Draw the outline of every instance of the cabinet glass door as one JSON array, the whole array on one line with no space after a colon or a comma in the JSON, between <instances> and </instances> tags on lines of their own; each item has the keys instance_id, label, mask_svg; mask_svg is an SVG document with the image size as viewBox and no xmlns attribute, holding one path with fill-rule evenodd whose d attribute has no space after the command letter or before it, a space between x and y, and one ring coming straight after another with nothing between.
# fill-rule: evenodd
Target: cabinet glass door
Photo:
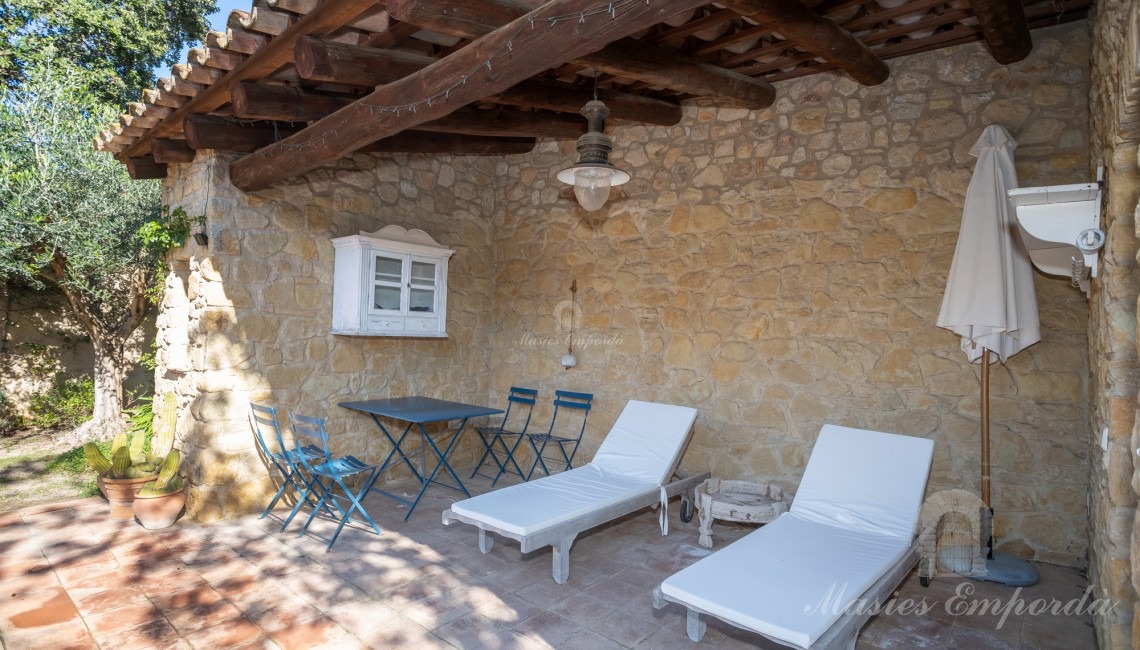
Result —
<instances>
[{"instance_id":1,"label":"cabinet glass door","mask_svg":"<svg viewBox=\"0 0 1140 650\"><path fill-rule=\"evenodd\" d=\"M373 300L372 311L402 312L403 267L405 261L400 258L376 255L374 259Z\"/></svg>"},{"instance_id":2,"label":"cabinet glass door","mask_svg":"<svg viewBox=\"0 0 1140 650\"><path fill-rule=\"evenodd\" d=\"M436 309L437 269L436 263L412 259L411 268L409 300L409 314L424 313L435 313Z\"/></svg>"}]
</instances>

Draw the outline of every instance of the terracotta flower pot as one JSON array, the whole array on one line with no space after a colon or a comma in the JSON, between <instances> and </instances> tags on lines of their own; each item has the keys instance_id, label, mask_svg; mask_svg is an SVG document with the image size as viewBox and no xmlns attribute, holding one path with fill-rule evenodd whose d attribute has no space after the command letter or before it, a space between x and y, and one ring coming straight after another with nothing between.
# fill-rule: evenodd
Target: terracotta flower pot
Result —
<instances>
[{"instance_id":1,"label":"terracotta flower pot","mask_svg":"<svg viewBox=\"0 0 1140 650\"><path fill-rule=\"evenodd\" d=\"M133 515L145 529L160 529L168 527L176 521L181 513L186 501L184 487L176 492L151 496L136 496L132 505Z\"/></svg>"},{"instance_id":2,"label":"terracotta flower pot","mask_svg":"<svg viewBox=\"0 0 1140 650\"><path fill-rule=\"evenodd\" d=\"M154 480L154 476L120 479L100 476L96 480L101 492L110 503L111 515L112 519L132 519L134 515L131 508L132 503L136 495L146 482Z\"/></svg>"}]
</instances>

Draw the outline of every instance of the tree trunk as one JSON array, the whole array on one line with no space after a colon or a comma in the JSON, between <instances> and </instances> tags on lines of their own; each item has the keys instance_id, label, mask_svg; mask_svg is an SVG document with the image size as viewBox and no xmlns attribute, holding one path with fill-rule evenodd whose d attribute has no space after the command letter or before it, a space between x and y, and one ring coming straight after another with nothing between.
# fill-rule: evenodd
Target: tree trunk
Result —
<instances>
[{"instance_id":1,"label":"tree trunk","mask_svg":"<svg viewBox=\"0 0 1140 650\"><path fill-rule=\"evenodd\" d=\"M59 284L79 321L84 325L90 335L95 354L94 379L94 409L92 418L65 437L70 443L79 444L92 440L108 439L126 428L122 415L122 384L126 374L124 354L127 340L143 321L148 310L145 294L148 278L146 269L137 269L129 279L129 295L125 313L107 315L82 292L64 282ZM66 263L58 254L51 264L56 277L65 277ZM107 324L112 318L115 322Z\"/></svg>"}]
</instances>

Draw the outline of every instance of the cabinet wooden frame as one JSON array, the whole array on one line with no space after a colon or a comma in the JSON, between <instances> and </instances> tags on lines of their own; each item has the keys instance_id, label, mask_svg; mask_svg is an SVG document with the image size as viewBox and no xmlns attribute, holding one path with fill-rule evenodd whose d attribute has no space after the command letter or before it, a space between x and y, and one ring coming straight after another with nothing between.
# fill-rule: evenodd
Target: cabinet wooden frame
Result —
<instances>
[{"instance_id":1,"label":"cabinet wooden frame","mask_svg":"<svg viewBox=\"0 0 1140 650\"><path fill-rule=\"evenodd\" d=\"M448 264L453 251L437 243L423 230L409 230L397 225L389 225L373 233L366 233L333 239L334 259L332 333L337 335L445 338ZM399 268L389 264L380 268L381 261L396 262ZM388 294L386 299L379 299L383 293Z\"/></svg>"}]
</instances>

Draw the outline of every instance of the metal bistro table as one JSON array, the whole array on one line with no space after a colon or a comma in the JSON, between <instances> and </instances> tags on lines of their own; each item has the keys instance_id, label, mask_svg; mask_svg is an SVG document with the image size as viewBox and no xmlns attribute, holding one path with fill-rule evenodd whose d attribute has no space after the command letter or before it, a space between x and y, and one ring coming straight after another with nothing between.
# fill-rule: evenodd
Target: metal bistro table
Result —
<instances>
[{"instance_id":1,"label":"metal bistro table","mask_svg":"<svg viewBox=\"0 0 1140 650\"><path fill-rule=\"evenodd\" d=\"M377 473L377 480L391 466L397 453L423 486L412 502L400 496L375 488L374 490L409 506L405 521L409 518L419 501L432 483L461 491L467 496L471 496L446 459L456 444L469 418L502 413L501 409L478 406L426 397L414 396L410 397L348 402L340 402L339 406L369 414L393 447ZM424 424L460 419L459 425L442 451L425 429ZM409 423L397 440L387 429L381 421L380 416ZM418 427L420 434L420 447L419 451L406 450L403 446L414 425ZM441 467L445 468L455 481L458 487L435 480L436 475ZM429 447L438 459L429 471L427 454ZM421 463L418 470L410 457L419 454Z\"/></svg>"}]
</instances>

